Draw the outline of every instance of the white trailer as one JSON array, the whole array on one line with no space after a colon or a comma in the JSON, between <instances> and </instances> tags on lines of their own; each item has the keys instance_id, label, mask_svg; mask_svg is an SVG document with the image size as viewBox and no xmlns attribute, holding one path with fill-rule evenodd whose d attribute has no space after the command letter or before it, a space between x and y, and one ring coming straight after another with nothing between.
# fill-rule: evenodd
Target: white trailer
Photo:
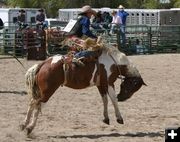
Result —
<instances>
[{"instance_id":1,"label":"white trailer","mask_svg":"<svg viewBox=\"0 0 180 142\"><path fill-rule=\"evenodd\" d=\"M67 22L71 19L76 19L78 15L81 11L81 8L77 8L73 9L59 9L58 12L58 16L60 21L66 21Z\"/></svg>"},{"instance_id":2,"label":"white trailer","mask_svg":"<svg viewBox=\"0 0 180 142\"><path fill-rule=\"evenodd\" d=\"M35 18L37 14L38 10L37 8L0 8L0 13L2 21L3 19L4 25L5 26L14 26L16 24L18 15L20 9L24 9L25 10L25 14L26 20L25 18L26 23L33 24L35 24Z\"/></svg>"},{"instance_id":3,"label":"white trailer","mask_svg":"<svg viewBox=\"0 0 180 142\"><path fill-rule=\"evenodd\" d=\"M129 15L127 18L127 25L150 25L154 26L163 25L176 25L180 24L180 18L179 20L180 10L178 9L125 9L129 14ZM59 20L62 21L67 21L67 22L71 19L76 19L81 10L80 8L76 8L74 9L59 9ZM106 12L104 11L111 12L112 10L116 10L117 11L119 9L101 8L97 9L97 8L93 10L99 11Z\"/></svg>"},{"instance_id":4,"label":"white trailer","mask_svg":"<svg viewBox=\"0 0 180 142\"><path fill-rule=\"evenodd\" d=\"M127 18L127 25L148 25L152 26L167 25L179 25L180 23L179 14L180 16L180 10L176 9L144 9L128 9L126 10L129 14L129 16Z\"/></svg>"},{"instance_id":5,"label":"white trailer","mask_svg":"<svg viewBox=\"0 0 180 142\"><path fill-rule=\"evenodd\" d=\"M2 20L4 24L4 29L0 30L0 39L4 39L0 41L0 48L5 47L3 48L10 47L14 46L15 36L15 32L18 27L17 20L17 19L19 12L20 9L24 9L25 11L25 23L26 23L31 26L31 25L35 25L36 21L36 16L38 12L39 9L35 8L0 8L0 17Z\"/></svg>"}]
</instances>

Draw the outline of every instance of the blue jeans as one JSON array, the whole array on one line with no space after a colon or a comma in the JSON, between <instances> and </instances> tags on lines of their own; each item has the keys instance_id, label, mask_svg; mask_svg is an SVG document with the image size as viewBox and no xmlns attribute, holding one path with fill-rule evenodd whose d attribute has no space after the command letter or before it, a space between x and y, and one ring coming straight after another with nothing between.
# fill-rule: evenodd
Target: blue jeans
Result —
<instances>
[{"instance_id":1,"label":"blue jeans","mask_svg":"<svg viewBox=\"0 0 180 142\"><path fill-rule=\"evenodd\" d=\"M75 57L78 58L85 57L86 58L90 57L94 55L94 51L84 50L82 51L81 51L75 54Z\"/></svg>"},{"instance_id":2,"label":"blue jeans","mask_svg":"<svg viewBox=\"0 0 180 142\"><path fill-rule=\"evenodd\" d=\"M120 31L121 41L122 39L121 44L124 46L126 43L126 38L125 31L126 33L125 28L126 26L125 25L121 25L120 27Z\"/></svg>"}]
</instances>

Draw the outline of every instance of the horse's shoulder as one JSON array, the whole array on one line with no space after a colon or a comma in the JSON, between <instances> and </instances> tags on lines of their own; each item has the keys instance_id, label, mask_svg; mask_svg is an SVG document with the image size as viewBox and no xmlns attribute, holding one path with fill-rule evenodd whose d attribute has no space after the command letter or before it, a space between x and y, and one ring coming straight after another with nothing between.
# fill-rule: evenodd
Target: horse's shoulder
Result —
<instances>
[{"instance_id":1,"label":"horse's shoulder","mask_svg":"<svg viewBox=\"0 0 180 142\"><path fill-rule=\"evenodd\" d=\"M50 64L55 64L62 60L63 59L63 55L57 54L59 55L55 55L51 57L49 57L47 61L50 61L52 63Z\"/></svg>"}]
</instances>

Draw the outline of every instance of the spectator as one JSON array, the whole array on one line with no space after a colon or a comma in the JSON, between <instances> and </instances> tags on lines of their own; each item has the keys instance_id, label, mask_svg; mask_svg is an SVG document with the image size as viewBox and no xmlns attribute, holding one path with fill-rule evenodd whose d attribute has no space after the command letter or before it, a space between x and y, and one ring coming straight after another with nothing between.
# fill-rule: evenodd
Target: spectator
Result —
<instances>
[{"instance_id":1,"label":"spectator","mask_svg":"<svg viewBox=\"0 0 180 142\"><path fill-rule=\"evenodd\" d=\"M28 25L24 23L26 22L26 20L25 11L26 10L23 9L19 10L19 13L17 18L17 22L19 26L19 29L23 29Z\"/></svg>"},{"instance_id":2,"label":"spectator","mask_svg":"<svg viewBox=\"0 0 180 142\"><path fill-rule=\"evenodd\" d=\"M121 35L122 41L122 43L121 43L124 47L126 43L125 29L126 27L126 19L129 14L125 11L123 6L121 5L120 4L118 8L119 8L117 15L118 13L118 16L120 16L122 22L120 26Z\"/></svg>"},{"instance_id":3,"label":"spectator","mask_svg":"<svg viewBox=\"0 0 180 142\"><path fill-rule=\"evenodd\" d=\"M102 25L103 20L102 16L101 11L98 11L96 14L96 15L92 22L91 27L94 29L102 29L101 23Z\"/></svg>"},{"instance_id":4,"label":"spectator","mask_svg":"<svg viewBox=\"0 0 180 142\"><path fill-rule=\"evenodd\" d=\"M113 10L112 13L111 13L113 18L112 19L110 33L111 34L109 35L114 34L116 28L120 26L121 23L122 25L122 23L121 19L119 15L117 15L117 11Z\"/></svg>"},{"instance_id":5,"label":"spectator","mask_svg":"<svg viewBox=\"0 0 180 142\"><path fill-rule=\"evenodd\" d=\"M43 30L46 26L45 19L44 9L39 9L38 12L39 12L36 16L36 25L38 29L39 29L41 25Z\"/></svg>"},{"instance_id":6,"label":"spectator","mask_svg":"<svg viewBox=\"0 0 180 142\"><path fill-rule=\"evenodd\" d=\"M25 23L25 10L21 9L20 11L19 9L19 15L18 13L17 21L20 23Z\"/></svg>"},{"instance_id":7,"label":"spectator","mask_svg":"<svg viewBox=\"0 0 180 142\"><path fill-rule=\"evenodd\" d=\"M1 18L0 19L0 29L3 29L4 28L4 24Z\"/></svg>"},{"instance_id":8,"label":"spectator","mask_svg":"<svg viewBox=\"0 0 180 142\"><path fill-rule=\"evenodd\" d=\"M103 15L103 28L108 29L109 29L109 25L112 21L112 17L109 12L104 12Z\"/></svg>"}]
</instances>

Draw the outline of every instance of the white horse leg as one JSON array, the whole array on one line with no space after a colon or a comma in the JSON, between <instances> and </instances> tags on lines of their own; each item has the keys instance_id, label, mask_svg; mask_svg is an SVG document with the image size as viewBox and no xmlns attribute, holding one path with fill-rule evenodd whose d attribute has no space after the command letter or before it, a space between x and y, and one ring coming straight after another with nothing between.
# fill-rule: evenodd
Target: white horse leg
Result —
<instances>
[{"instance_id":1,"label":"white horse leg","mask_svg":"<svg viewBox=\"0 0 180 142\"><path fill-rule=\"evenodd\" d=\"M35 126L37 121L38 115L41 109L41 103L40 103L36 104L36 105L33 112L33 117L31 122L26 128L27 132L27 136L28 135L31 133Z\"/></svg>"},{"instance_id":2,"label":"white horse leg","mask_svg":"<svg viewBox=\"0 0 180 142\"><path fill-rule=\"evenodd\" d=\"M118 103L117 98L115 94L115 91L112 86L108 86L108 93L114 107L117 120L118 123L123 124L123 122L124 124L123 119L120 112L118 107Z\"/></svg>"},{"instance_id":3,"label":"white horse leg","mask_svg":"<svg viewBox=\"0 0 180 142\"><path fill-rule=\"evenodd\" d=\"M32 113L34 109L34 105L32 104L33 100L32 98L31 101L32 102L30 102L26 116L22 124L20 125L20 129L23 130L24 130L29 123Z\"/></svg>"},{"instance_id":4,"label":"white horse leg","mask_svg":"<svg viewBox=\"0 0 180 142\"><path fill-rule=\"evenodd\" d=\"M97 86L98 89L100 94L101 94L102 99L104 108L103 113L104 117L103 122L109 125L109 121L108 110L108 101L107 92L107 88L102 86Z\"/></svg>"},{"instance_id":5,"label":"white horse leg","mask_svg":"<svg viewBox=\"0 0 180 142\"><path fill-rule=\"evenodd\" d=\"M103 122L109 125L109 121L108 110L108 101L107 94L105 94L101 96L103 97L102 98L104 107L104 111L103 112L104 118Z\"/></svg>"}]
</instances>

